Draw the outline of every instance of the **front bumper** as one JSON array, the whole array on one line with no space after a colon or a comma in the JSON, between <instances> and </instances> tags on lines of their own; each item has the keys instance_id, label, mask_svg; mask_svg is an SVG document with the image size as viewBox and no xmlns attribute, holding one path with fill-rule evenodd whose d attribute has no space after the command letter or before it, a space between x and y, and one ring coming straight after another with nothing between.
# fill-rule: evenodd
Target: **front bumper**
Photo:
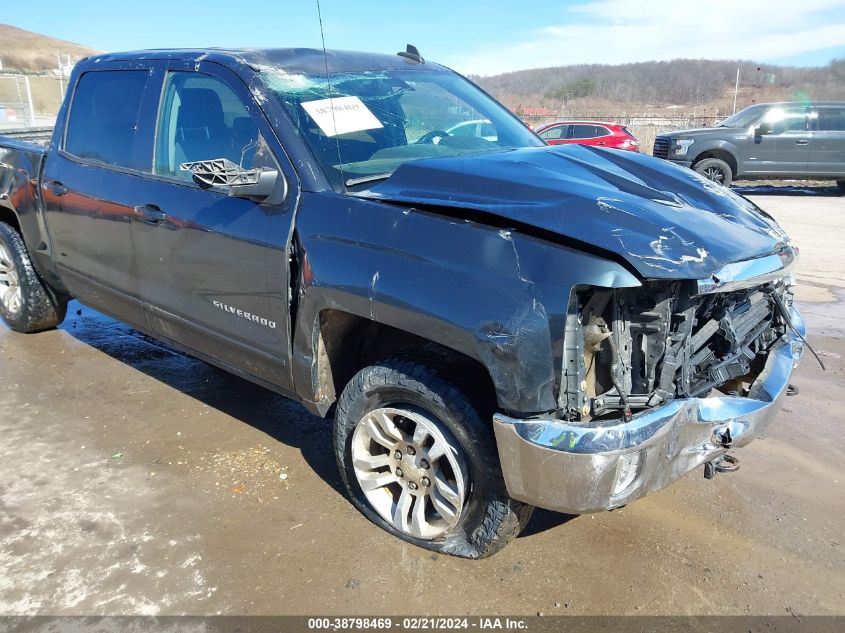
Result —
<instances>
[{"instance_id":1,"label":"front bumper","mask_svg":"<svg viewBox=\"0 0 845 633\"><path fill-rule=\"evenodd\" d=\"M673 158L669 157L665 159L676 164L677 165L688 168L691 168L692 164L691 160Z\"/></svg>"},{"instance_id":2,"label":"front bumper","mask_svg":"<svg viewBox=\"0 0 845 633\"><path fill-rule=\"evenodd\" d=\"M614 509L665 487L696 467L717 458L731 448L744 446L765 429L779 410L792 372L803 354L803 342L795 333L789 331L772 347L763 371L751 386L748 397L719 396L673 400L662 406L639 414L626 424L620 420L595 422L605 426L580 426L557 419L516 419L500 414L494 415L494 427L502 469L510 496L526 503L561 512L579 514ZM805 331L803 321L795 308L790 308L793 323L802 336Z\"/></svg>"}]
</instances>

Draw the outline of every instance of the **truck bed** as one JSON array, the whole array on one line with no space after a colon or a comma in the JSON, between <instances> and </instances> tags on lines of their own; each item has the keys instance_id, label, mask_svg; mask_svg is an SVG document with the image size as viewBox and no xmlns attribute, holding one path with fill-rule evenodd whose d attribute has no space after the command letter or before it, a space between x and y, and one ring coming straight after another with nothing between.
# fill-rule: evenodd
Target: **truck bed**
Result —
<instances>
[{"instance_id":1,"label":"truck bed","mask_svg":"<svg viewBox=\"0 0 845 633\"><path fill-rule=\"evenodd\" d=\"M4 221L21 229L26 238L40 234L35 223L35 217L39 202L38 189L37 184L41 166L47 152L46 146L11 136L0 135L0 221Z\"/></svg>"}]
</instances>

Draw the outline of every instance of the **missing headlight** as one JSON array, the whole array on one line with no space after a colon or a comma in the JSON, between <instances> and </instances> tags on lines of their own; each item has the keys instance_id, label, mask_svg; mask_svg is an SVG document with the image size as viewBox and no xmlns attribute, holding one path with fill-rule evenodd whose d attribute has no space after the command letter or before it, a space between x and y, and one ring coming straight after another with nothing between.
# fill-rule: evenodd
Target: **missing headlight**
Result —
<instances>
[{"instance_id":1,"label":"missing headlight","mask_svg":"<svg viewBox=\"0 0 845 633\"><path fill-rule=\"evenodd\" d=\"M560 400L572 421L620 415L624 418L677 397L702 397L717 389L737 395L746 395L749 386L759 373L774 342L784 334L786 326L777 304L789 296L784 282L731 292L697 295L691 282L651 282L632 289L579 288L573 293L564 348L564 379Z\"/></svg>"}]
</instances>

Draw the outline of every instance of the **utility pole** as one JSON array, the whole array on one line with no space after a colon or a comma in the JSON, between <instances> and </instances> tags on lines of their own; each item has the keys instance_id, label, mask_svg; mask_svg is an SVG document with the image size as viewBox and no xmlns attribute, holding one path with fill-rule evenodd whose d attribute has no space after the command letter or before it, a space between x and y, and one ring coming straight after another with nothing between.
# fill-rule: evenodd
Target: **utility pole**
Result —
<instances>
[{"instance_id":1,"label":"utility pole","mask_svg":"<svg viewBox=\"0 0 845 633\"><path fill-rule=\"evenodd\" d=\"M35 115L32 96L30 83L30 79L28 75L24 75L24 80L28 104L28 124L31 128L35 126Z\"/></svg>"},{"instance_id":2,"label":"utility pole","mask_svg":"<svg viewBox=\"0 0 845 633\"><path fill-rule=\"evenodd\" d=\"M733 114L737 113L736 112L737 102L738 87L739 81L740 69L738 66L737 70L735 87L735 91L733 109Z\"/></svg>"},{"instance_id":3,"label":"utility pole","mask_svg":"<svg viewBox=\"0 0 845 633\"><path fill-rule=\"evenodd\" d=\"M64 70L63 68L61 54L57 54L58 59L59 83L60 100L63 99L64 94L63 79Z\"/></svg>"}]
</instances>

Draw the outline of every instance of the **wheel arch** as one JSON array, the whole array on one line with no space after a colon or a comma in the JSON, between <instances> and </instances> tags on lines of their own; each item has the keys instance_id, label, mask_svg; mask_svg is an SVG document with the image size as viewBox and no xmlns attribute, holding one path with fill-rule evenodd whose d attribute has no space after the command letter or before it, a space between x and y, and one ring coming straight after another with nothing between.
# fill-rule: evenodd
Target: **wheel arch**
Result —
<instances>
[{"instance_id":1,"label":"wheel arch","mask_svg":"<svg viewBox=\"0 0 845 633\"><path fill-rule=\"evenodd\" d=\"M16 209L6 200L0 199L0 221L8 225L20 235L29 255L32 265L44 285L46 291L54 303L59 303L67 298L66 290L55 272L50 255L49 249L46 245L47 240L41 236L44 235L35 213L27 213L23 215L23 222L20 212Z\"/></svg>"},{"instance_id":2,"label":"wheel arch","mask_svg":"<svg viewBox=\"0 0 845 633\"><path fill-rule=\"evenodd\" d=\"M734 179L739 175L738 170L738 162L736 156L729 150L723 147L714 147L702 151L694 158L691 164L691 168L694 168L696 164L706 159L711 158L720 159L727 163L731 169L733 177Z\"/></svg>"},{"instance_id":3,"label":"wheel arch","mask_svg":"<svg viewBox=\"0 0 845 633\"><path fill-rule=\"evenodd\" d=\"M496 390L488 368L479 360L457 349L397 327L376 321L339 309L327 308L319 311L313 334L313 360L311 376L315 400L323 413L330 416L343 389L359 370L402 352L414 356L442 373L444 379L453 383L465 392L485 417L491 417L497 403Z\"/></svg>"},{"instance_id":4,"label":"wheel arch","mask_svg":"<svg viewBox=\"0 0 845 633\"><path fill-rule=\"evenodd\" d=\"M16 213L9 207L0 204L0 222L3 222L9 225L19 233L21 233L21 225Z\"/></svg>"}]
</instances>

